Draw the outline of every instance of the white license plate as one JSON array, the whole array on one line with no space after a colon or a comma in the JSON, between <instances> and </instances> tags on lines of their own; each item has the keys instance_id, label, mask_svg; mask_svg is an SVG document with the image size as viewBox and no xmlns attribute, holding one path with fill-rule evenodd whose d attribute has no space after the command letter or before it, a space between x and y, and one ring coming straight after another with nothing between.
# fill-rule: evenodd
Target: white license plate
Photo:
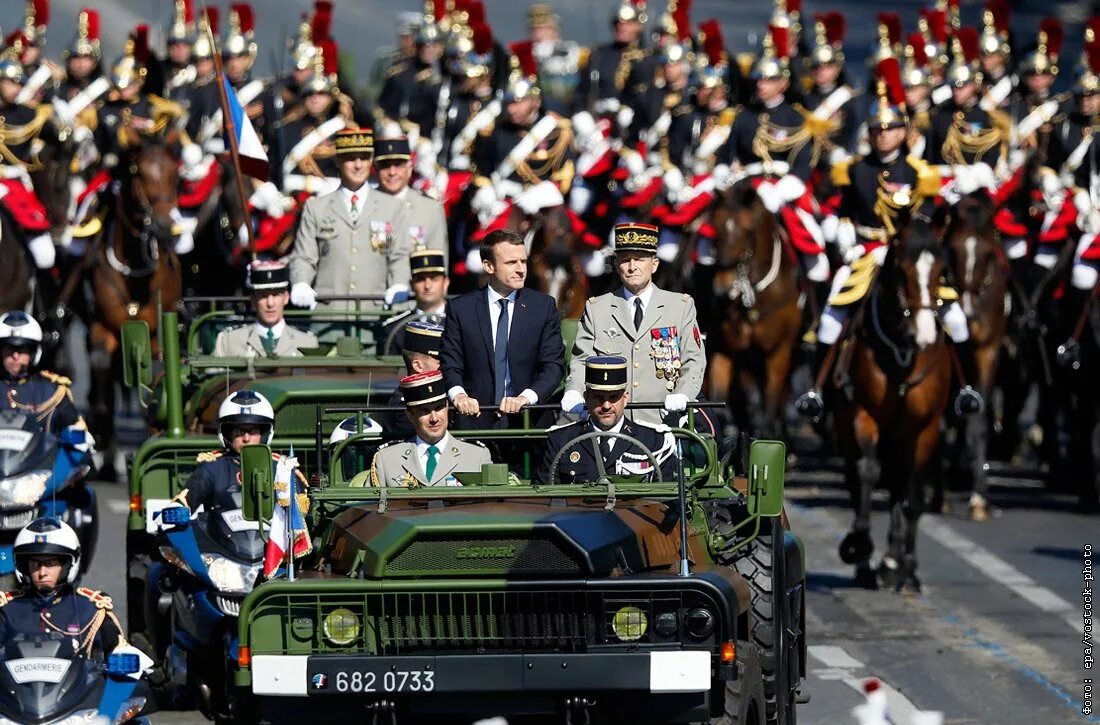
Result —
<instances>
[{"instance_id":1,"label":"white license plate","mask_svg":"<svg viewBox=\"0 0 1100 725\"><path fill-rule=\"evenodd\" d=\"M432 692L437 687L436 674L433 670L371 669L345 669L333 670L325 667L325 671L316 671L308 673L310 694L338 694L405 693Z\"/></svg>"}]
</instances>

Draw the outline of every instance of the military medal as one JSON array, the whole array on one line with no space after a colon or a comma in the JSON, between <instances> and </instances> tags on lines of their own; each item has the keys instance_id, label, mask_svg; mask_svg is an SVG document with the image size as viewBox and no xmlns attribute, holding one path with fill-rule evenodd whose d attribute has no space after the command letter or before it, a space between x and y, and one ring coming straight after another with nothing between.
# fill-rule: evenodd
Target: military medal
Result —
<instances>
[{"instance_id":1,"label":"military medal","mask_svg":"<svg viewBox=\"0 0 1100 725\"><path fill-rule=\"evenodd\" d=\"M413 225L408 228L409 236L415 250L424 248L424 241L426 237L426 227L422 225Z\"/></svg>"},{"instance_id":2,"label":"military medal","mask_svg":"<svg viewBox=\"0 0 1100 725\"><path fill-rule=\"evenodd\" d=\"M392 234L392 224L382 220L370 220L371 238L371 245L373 250L377 252L384 252L389 248Z\"/></svg>"},{"instance_id":3,"label":"military medal","mask_svg":"<svg viewBox=\"0 0 1100 725\"><path fill-rule=\"evenodd\" d=\"M665 386L669 391L673 390L680 375L681 361L681 353L677 327L665 327L651 329L651 355L654 360L656 378L666 380Z\"/></svg>"}]
</instances>

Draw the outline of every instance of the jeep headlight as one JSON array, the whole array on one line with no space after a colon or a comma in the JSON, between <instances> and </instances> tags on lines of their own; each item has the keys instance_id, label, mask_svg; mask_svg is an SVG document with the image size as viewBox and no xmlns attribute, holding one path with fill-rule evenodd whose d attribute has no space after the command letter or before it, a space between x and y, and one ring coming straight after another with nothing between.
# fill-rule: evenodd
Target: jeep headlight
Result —
<instances>
[{"instance_id":1,"label":"jeep headlight","mask_svg":"<svg viewBox=\"0 0 1100 725\"><path fill-rule=\"evenodd\" d=\"M0 505L9 506L32 506L38 502L45 490L47 482L53 473L49 470L37 470L17 476L0 480Z\"/></svg>"},{"instance_id":2,"label":"jeep headlight","mask_svg":"<svg viewBox=\"0 0 1100 725\"><path fill-rule=\"evenodd\" d=\"M323 624L323 632L326 639L338 646L346 646L357 639L360 629L360 623L356 614L349 609L341 607L333 610L324 617Z\"/></svg>"},{"instance_id":3,"label":"jeep headlight","mask_svg":"<svg viewBox=\"0 0 1100 725\"><path fill-rule=\"evenodd\" d=\"M624 606L614 614L612 621L612 630L618 639L625 642L632 642L641 639L648 627L648 619L644 612L636 606Z\"/></svg>"},{"instance_id":4,"label":"jeep headlight","mask_svg":"<svg viewBox=\"0 0 1100 725\"><path fill-rule=\"evenodd\" d=\"M259 573L260 565L241 564L233 560L213 554L203 554L202 559L207 568L208 576L217 589L222 592L246 594L252 590Z\"/></svg>"}]
</instances>

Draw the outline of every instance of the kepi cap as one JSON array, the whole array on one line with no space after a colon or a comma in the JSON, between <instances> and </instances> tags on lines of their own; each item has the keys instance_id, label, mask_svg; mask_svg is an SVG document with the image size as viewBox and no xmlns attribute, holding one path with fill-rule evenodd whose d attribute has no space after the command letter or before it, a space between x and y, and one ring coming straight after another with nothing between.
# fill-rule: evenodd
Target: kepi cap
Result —
<instances>
[{"instance_id":1,"label":"kepi cap","mask_svg":"<svg viewBox=\"0 0 1100 725\"><path fill-rule=\"evenodd\" d=\"M286 263L279 261L255 261L248 266L246 284L249 289L256 290L267 290L288 289L290 285L289 270Z\"/></svg>"},{"instance_id":2,"label":"kepi cap","mask_svg":"<svg viewBox=\"0 0 1100 725\"><path fill-rule=\"evenodd\" d=\"M410 264L411 272L414 276L419 273L441 273L445 274L447 272L444 253L440 250L432 249L419 249L411 253L410 258Z\"/></svg>"},{"instance_id":3,"label":"kepi cap","mask_svg":"<svg viewBox=\"0 0 1100 725\"><path fill-rule=\"evenodd\" d=\"M438 359L440 355L440 343L444 328L438 325L420 321L413 321L405 324L404 351L422 353Z\"/></svg>"},{"instance_id":4,"label":"kepi cap","mask_svg":"<svg viewBox=\"0 0 1100 725\"><path fill-rule=\"evenodd\" d=\"M425 405L446 399L446 392L444 388L442 371L431 371L414 374L401 379L399 384L406 406L411 407Z\"/></svg>"},{"instance_id":5,"label":"kepi cap","mask_svg":"<svg viewBox=\"0 0 1100 725\"><path fill-rule=\"evenodd\" d=\"M589 356L585 361L585 383L586 389L596 391L621 391L627 389L627 362L625 358L620 356Z\"/></svg>"},{"instance_id":6,"label":"kepi cap","mask_svg":"<svg viewBox=\"0 0 1100 725\"><path fill-rule=\"evenodd\" d=\"M411 152L408 139L402 135L397 137L387 137L377 139L373 144L376 162L380 162L386 160L403 160L408 161L411 157Z\"/></svg>"},{"instance_id":7,"label":"kepi cap","mask_svg":"<svg viewBox=\"0 0 1100 725\"><path fill-rule=\"evenodd\" d=\"M371 129L366 128L346 129L336 132L334 139L336 155L362 153L373 154L373 134Z\"/></svg>"},{"instance_id":8,"label":"kepi cap","mask_svg":"<svg viewBox=\"0 0 1100 725\"><path fill-rule=\"evenodd\" d=\"M658 226L642 223L622 223L615 226L614 230L615 252L637 251L656 254L658 242Z\"/></svg>"}]
</instances>

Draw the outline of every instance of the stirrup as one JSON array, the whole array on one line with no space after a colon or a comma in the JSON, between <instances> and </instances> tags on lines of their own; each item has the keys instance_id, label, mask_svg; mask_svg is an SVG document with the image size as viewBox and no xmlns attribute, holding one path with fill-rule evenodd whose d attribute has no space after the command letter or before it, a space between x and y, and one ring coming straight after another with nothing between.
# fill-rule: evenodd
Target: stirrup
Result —
<instances>
[{"instance_id":1,"label":"stirrup","mask_svg":"<svg viewBox=\"0 0 1100 725\"><path fill-rule=\"evenodd\" d=\"M812 423L816 423L820 421L825 411L824 401L822 396L819 391L814 388L799 396L795 403L797 413L804 419Z\"/></svg>"},{"instance_id":2,"label":"stirrup","mask_svg":"<svg viewBox=\"0 0 1100 725\"><path fill-rule=\"evenodd\" d=\"M955 399L954 408L956 414L960 417L964 417L976 414L981 414L984 410L984 400L978 391L968 385L961 389Z\"/></svg>"}]
</instances>

